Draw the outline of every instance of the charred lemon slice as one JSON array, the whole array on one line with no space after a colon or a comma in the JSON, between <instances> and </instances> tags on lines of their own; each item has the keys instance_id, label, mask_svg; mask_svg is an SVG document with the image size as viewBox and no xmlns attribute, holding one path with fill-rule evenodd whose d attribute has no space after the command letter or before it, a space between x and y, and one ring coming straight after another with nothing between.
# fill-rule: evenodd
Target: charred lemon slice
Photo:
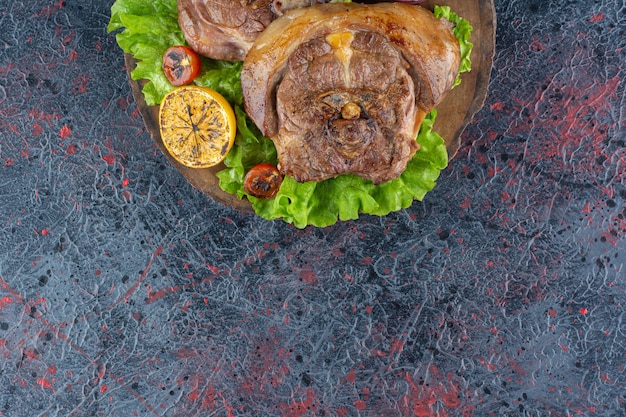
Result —
<instances>
[{"instance_id":1,"label":"charred lemon slice","mask_svg":"<svg viewBox=\"0 0 626 417\"><path fill-rule=\"evenodd\" d=\"M236 119L232 108L225 98L215 91L211 89L194 85L181 87L174 90L166 95L160 105L159 114L160 131L163 144L170 154L180 163L190 168L207 168L218 164L224 159L232 147L234 142L236 131Z\"/></svg>"}]
</instances>

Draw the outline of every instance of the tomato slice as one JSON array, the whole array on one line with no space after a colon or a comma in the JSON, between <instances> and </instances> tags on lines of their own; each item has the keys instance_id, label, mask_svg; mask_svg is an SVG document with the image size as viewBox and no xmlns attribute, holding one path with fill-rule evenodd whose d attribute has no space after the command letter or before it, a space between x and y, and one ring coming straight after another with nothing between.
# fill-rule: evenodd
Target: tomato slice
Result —
<instances>
[{"instance_id":1,"label":"tomato slice","mask_svg":"<svg viewBox=\"0 0 626 417\"><path fill-rule=\"evenodd\" d=\"M186 46L178 45L169 48L165 53L163 57L162 68L166 76L172 85L177 86L185 85L191 83L197 76L201 69L201 61L199 55L192 49Z\"/></svg>"},{"instance_id":2,"label":"tomato slice","mask_svg":"<svg viewBox=\"0 0 626 417\"><path fill-rule=\"evenodd\" d=\"M249 195L263 199L269 199L275 197L279 190L283 180L283 176L275 166L267 163L261 163L251 168L244 177L244 191Z\"/></svg>"}]
</instances>

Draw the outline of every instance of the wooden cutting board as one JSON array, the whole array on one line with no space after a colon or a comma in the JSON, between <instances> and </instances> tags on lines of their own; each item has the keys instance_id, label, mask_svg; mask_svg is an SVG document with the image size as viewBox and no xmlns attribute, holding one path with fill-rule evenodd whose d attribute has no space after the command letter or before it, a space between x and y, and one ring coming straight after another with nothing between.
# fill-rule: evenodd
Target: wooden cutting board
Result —
<instances>
[{"instance_id":1,"label":"wooden cutting board","mask_svg":"<svg viewBox=\"0 0 626 417\"><path fill-rule=\"evenodd\" d=\"M462 83L451 91L437 108L438 113L433 129L444 138L450 159L454 157L460 146L462 132L479 110L483 107L487 92L495 50L496 17L493 0L446 0L436 1L428 0L421 4L431 10L434 4L450 6L453 11L469 21L473 27L471 40L474 46L471 54L472 66L471 72L462 74ZM131 79L130 72L137 66L133 56L126 54L125 59L133 95L148 131L156 144L172 164L187 180L192 186L200 190L219 203L244 211L253 212L251 205L246 199L241 200L221 189L215 173L225 168L222 164L208 169L193 169L183 166L170 156L162 143L159 131L158 106L148 106L141 91L144 81Z\"/></svg>"}]
</instances>

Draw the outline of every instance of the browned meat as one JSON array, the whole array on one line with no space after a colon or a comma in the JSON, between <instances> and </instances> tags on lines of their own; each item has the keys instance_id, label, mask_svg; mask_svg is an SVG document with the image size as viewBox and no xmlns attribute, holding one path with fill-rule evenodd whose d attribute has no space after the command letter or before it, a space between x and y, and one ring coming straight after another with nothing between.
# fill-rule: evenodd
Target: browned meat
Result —
<instances>
[{"instance_id":1,"label":"browned meat","mask_svg":"<svg viewBox=\"0 0 626 417\"><path fill-rule=\"evenodd\" d=\"M312 4L326 2L323 0L177 0L179 24L189 45L199 53L213 59L233 61L243 60L247 52L256 38L266 27L269 23L288 10L312 5Z\"/></svg>"},{"instance_id":2,"label":"browned meat","mask_svg":"<svg viewBox=\"0 0 626 417\"><path fill-rule=\"evenodd\" d=\"M271 138L277 147L280 170L298 181L319 181L347 173L353 173L378 184L398 177L418 149L415 139L424 117L446 94L457 75L460 59L458 42L451 32L449 22L436 19L431 12L418 6L395 3L368 5L350 3L320 5L292 11L272 23L257 39L244 61L241 80L246 111L265 136Z\"/></svg>"}]
</instances>

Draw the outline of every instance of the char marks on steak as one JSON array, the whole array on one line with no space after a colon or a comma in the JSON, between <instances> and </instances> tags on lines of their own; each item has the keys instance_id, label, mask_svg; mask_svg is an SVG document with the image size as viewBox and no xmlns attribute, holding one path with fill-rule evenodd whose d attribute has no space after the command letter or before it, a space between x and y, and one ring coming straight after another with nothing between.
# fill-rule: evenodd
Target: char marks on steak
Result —
<instances>
[{"instance_id":1,"label":"char marks on steak","mask_svg":"<svg viewBox=\"0 0 626 417\"><path fill-rule=\"evenodd\" d=\"M321 0L177 0L179 25L189 45L199 53L207 57L219 60L236 61L242 61L256 38L272 21L289 10L308 6L325 1Z\"/></svg>"},{"instance_id":2,"label":"char marks on steak","mask_svg":"<svg viewBox=\"0 0 626 417\"><path fill-rule=\"evenodd\" d=\"M265 136L271 138L277 147L280 170L298 181L319 181L345 174L354 174L378 184L399 177L419 147L415 139L424 117L445 95L456 77L460 60L459 47L447 21L441 21L421 7L394 3L370 5L351 3L320 5L292 11L274 21L257 39L244 61L241 80L246 111Z\"/></svg>"}]
</instances>

